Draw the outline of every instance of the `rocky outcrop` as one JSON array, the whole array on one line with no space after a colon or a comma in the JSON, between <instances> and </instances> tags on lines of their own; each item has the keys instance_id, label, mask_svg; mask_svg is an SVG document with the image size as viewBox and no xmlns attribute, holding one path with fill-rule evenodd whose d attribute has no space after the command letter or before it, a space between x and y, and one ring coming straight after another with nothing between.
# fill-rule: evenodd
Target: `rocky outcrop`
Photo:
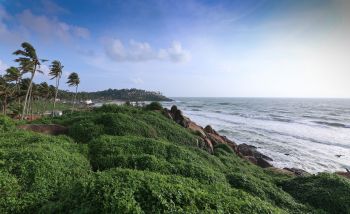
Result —
<instances>
[{"instance_id":1,"label":"rocky outcrop","mask_svg":"<svg viewBox=\"0 0 350 214\"><path fill-rule=\"evenodd\" d=\"M243 143L245 144L242 144L238 145L238 152L242 155L249 158L250 161L263 168L272 167L272 165L267 161L273 161L273 159L259 152L255 146L250 145Z\"/></svg>"},{"instance_id":2,"label":"rocky outcrop","mask_svg":"<svg viewBox=\"0 0 350 214\"><path fill-rule=\"evenodd\" d=\"M307 176L312 175L306 171L302 169L296 168L283 168L283 169L291 172L295 174L293 175L300 176Z\"/></svg>"},{"instance_id":3,"label":"rocky outcrop","mask_svg":"<svg viewBox=\"0 0 350 214\"><path fill-rule=\"evenodd\" d=\"M346 172L337 172L335 173L346 178L350 179L350 170L346 168Z\"/></svg>"},{"instance_id":4,"label":"rocky outcrop","mask_svg":"<svg viewBox=\"0 0 350 214\"><path fill-rule=\"evenodd\" d=\"M24 130L30 131L47 134L51 135L55 135L66 134L68 131L69 130L65 127L60 125L52 124L28 124L26 125L21 125L16 128L18 128Z\"/></svg>"},{"instance_id":5,"label":"rocky outcrop","mask_svg":"<svg viewBox=\"0 0 350 214\"><path fill-rule=\"evenodd\" d=\"M295 176L295 174L293 172L283 169L275 167L269 167L265 169L274 173L285 175L290 176Z\"/></svg>"},{"instance_id":6,"label":"rocky outcrop","mask_svg":"<svg viewBox=\"0 0 350 214\"><path fill-rule=\"evenodd\" d=\"M233 141L224 136L221 135L209 125L204 128L192 121L187 117L183 115L182 111L180 110L174 104L169 111L166 107L163 111L164 116L174 121L180 125L188 129L195 134L199 136L199 140L198 145L202 148L211 153L213 153L213 149L215 145L221 144L225 144L229 146L234 150L236 154L245 159L263 168L272 167L272 165L268 162L273 160L271 158L257 151L257 148L253 146L245 144L238 145Z\"/></svg>"}]
</instances>

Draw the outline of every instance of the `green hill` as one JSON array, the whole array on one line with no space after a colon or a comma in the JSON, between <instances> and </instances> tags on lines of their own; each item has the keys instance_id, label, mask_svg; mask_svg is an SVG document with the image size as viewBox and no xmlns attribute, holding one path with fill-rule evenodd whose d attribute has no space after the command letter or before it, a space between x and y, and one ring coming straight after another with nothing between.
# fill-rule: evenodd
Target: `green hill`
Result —
<instances>
[{"instance_id":1,"label":"green hill","mask_svg":"<svg viewBox=\"0 0 350 214\"><path fill-rule=\"evenodd\" d=\"M45 118L34 122L42 124L58 124L68 127L67 136L49 136L15 129L14 121L0 115L0 213L260 213L350 213L350 181L333 174L322 174L305 177L296 177L277 173L267 169L263 169L237 156L231 148L224 144L215 145L213 155L198 147L198 136L165 117L158 111L152 111L135 107L107 105L88 112L77 112L54 118Z\"/></svg>"},{"instance_id":2,"label":"green hill","mask_svg":"<svg viewBox=\"0 0 350 214\"><path fill-rule=\"evenodd\" d=\"M91 92L79 92L78 94L78 98L82 99L105 100L113 100L136 101L171 101L171 99L166 97L159 92L149 91L138 89L133 88L131 89L109 89L101 91ZM64 91L60 91L59 93L59 97L65 99L71 99L72 96L73 98L74 93L72 92Z\"/></svg>"}]
</instances>

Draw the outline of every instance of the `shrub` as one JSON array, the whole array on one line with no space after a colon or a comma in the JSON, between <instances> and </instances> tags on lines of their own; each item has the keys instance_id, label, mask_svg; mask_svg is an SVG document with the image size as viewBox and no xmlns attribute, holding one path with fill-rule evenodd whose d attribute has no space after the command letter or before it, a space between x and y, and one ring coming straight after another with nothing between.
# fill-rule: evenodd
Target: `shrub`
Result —
<instances>
[{"instance_id":1,"label":"shrub","mask_svg":"<svg viewBox=\"0 0 350 214\"><path fill-rule=\"evenodd\" d=\"M162 105L158 102L152 102L144 107L146 108L144 109L149 110L153 110L151 111L155 110L159 110L159 111L163 110L163 109Z\"/></svg>"},{"instance_id":2,"label":"shrub","mask_svg":"<svg viewBox=\"0 0 350 214\"><path fill-rule=\"evenodd\" d=\"M339 214L344 213L350 213L350 181L337 175L333 174L323 173L319 173L321 174L305 177L298 177L290 180L284 183L282 187L286 191L299 200L308 203L314 207L322 209L330 213Z\"/></svg>"},{"instance_id":3,"label":"shrub","mask_svg":"<svg viewBox=\"0 0 350 214\"><path fill-rule=\"evenodd\" d=\"M70 136L76 140L78 142L82 143L86 143L102 134L103 132L103 126L95 124L92 121L88 120L83 120L80 122L75 123L70 127L69 128L69 136Z\"/></svg>"},{"instance_id":4,"label":"shrub","mask_svg":"<svg viewBox=\"0 0 350 214\"><path fill-rule=\"evenodd\" d=\"M34 213L45 203L71 184L72 181L77 180L87 174L90 167L88 161L80 154L73 151L76 149L67 149L63 148L74 147L76 146L60 138L50 137L27 132L14 132L10 133L0 134L0 187L1 191L0 198L0 210L13 213Z\"/></svg>"},{"instance_id":5,"label":"shrub","mask_svg":"<svg viewBox=\"0 0 350 214\"><path fill-rule=\"evenodd\" d=\"M12 119L6 116L0 114L0 133L3 132L12 130L15 126L15 124Z\"/></svg>"},{"instance_id":6,"label":"shrub","mask_svg":"<svg viewBox=\"0 0 350 214\"><path fill-rule=\"evenodd\" d=\"M155 173L121 169L114 169L109 171L99 172L95 174L95 178L85 182L81 182L77 184L69 191L65 197L61 199L62 203L58 203L50 207L50 212L61 213L75 213L79 212L90 213L283 213L283 211L269 204L238 190L230 189L224 186L216 185L204 185L193 180L175 176L166 176ZM44 205L42 212L47 214L48 210Z\"/></svg>"}]
</instances>

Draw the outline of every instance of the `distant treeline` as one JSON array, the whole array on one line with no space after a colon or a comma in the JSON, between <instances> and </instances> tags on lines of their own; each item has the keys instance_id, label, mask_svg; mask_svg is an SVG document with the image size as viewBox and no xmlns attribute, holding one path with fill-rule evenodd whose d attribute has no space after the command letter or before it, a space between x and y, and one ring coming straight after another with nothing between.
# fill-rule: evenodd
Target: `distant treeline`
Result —
<instances>
[{"instance_id":1,"label":"distant treeline","mask_svg":"<svg viewBox=\"0 0 350 214\"><path fill-rule=\"evenodd\" d=\"M133 88L131 89L110 89L101 91L93 92L78 92L78 96L77 94L78 99L82 99L84 100L88 99L97 100L113 100L136 101L170 101L172 100L168 98L163 95L159 92L157 92L142 90ZM72 92L64 91L60 91L58 97L62 99L71 99L74 93Z\"/></svg>"}]
</instances>

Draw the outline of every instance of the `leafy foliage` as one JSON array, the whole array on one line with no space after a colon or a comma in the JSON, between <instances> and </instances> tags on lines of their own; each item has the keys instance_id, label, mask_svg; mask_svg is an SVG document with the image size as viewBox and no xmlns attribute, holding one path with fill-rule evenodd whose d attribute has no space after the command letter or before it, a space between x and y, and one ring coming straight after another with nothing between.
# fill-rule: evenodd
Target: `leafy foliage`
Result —
<instances>
[{"instance_id":1,"label":"leafy foliage","mask_svg":"<svg viewBox=\"0 0 350 214\"><path fill-rule=\"evenodd\" d=\"M291 180L283 184L283 189L288 192L294 197L315 207L320 208L330 213L339 214L346 213L350 213L350 182L344 178L342 178L334 174L322 173L314 176L304 177L299 177Z\"/></svg>"},{"instance_id":2,"label":"leafy foliage","mask_svg":"<svg viewBox=\"0 0 350 214\"><path fill-rule=\"evenodd\" d=\"M152 102L146 106L145 107L146 110L163 110L163 109L162 105L158 102Z\"/></svg>"},{"instance_id":3,"label":"leafy foliage","mask_svg":"<svg viewBox=\"0 0 350 214\"><path fill-rule=\"evenodd\" d=\"M22 131L14 130L14 123L7 117L0 118L0 123L13 128L3 129L0 135L0 213L349 213L349 198L350 182L336 175L324 174L309 177L293 178L287 175L281 175L258 167L240 158L227 145L218 145L214 147L214 156L196 147L196 136L165 117L160 113L130 106L106 105L89 112L77 112L60 117L42 119L37 123L55 123L69 126L69 136L48 136Z\"/></svg>"}]
</instances>

